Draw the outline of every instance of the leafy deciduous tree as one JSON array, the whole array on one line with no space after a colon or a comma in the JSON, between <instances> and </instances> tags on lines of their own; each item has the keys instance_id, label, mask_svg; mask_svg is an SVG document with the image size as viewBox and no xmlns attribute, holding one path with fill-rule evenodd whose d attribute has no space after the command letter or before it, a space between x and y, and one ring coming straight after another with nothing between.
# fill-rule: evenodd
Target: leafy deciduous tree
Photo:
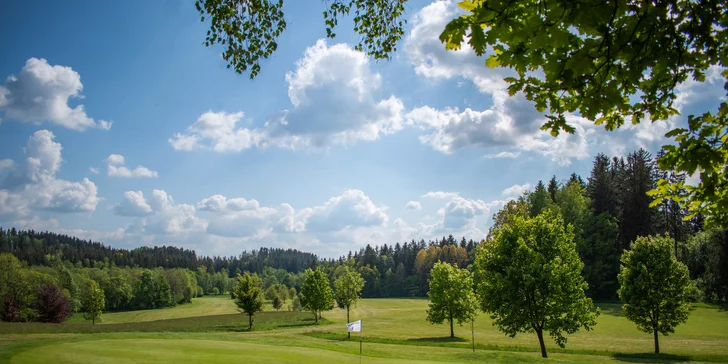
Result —
<instances>
[{"instance_id":1,"label":"leafy deciduous tree","mask_svg":"<svg viewBox=\"0 0 728 364\"><path fill-rule=\"evenodd\" d=\"M262 310L264 303L264 297L260 280L257 274L251 274L245 271L245 275L237 275L237 284L235 288L235 302L241 311L243 313L247 314L249 319L249 330L253 329L255 312L256 313Z\"/></svg>"},{"instance_id":2,"label":"leafy deciduous tree","mask_svg":"<svg viewBox=\"0 0 728 364\"><path fill-rule=\"evenodd\" d=\"M95 320L101 317L102 312L105 306L105 302L104 293L95 280L88 280L82 298L82 309L84 314L84 318L92 321L92 324L95 324Z\"/></svg>"},{"instance_id":3,"label":"leafy deciduous tree","mask_svg":"<svg viewBox=\"0 0 728 364\"><path fill-rule=\"evenodd\" d=\"M626 317L635 323L640 330L654 335L654 345L655 353L660 353L658 332L666 335L673 333L676 326L687 321L689 310L688 296L691 286L687 267L676 259L672 252L673 243L671 238L660 236L638 237L631 246L631 250L624 252L621 259L622 266L619 276L620 288L618 292L620 299L624 302L623 309Z\"/></svg>"},{"instance_id":4,"label":"leafy deciduous tree","mask_svg":"<svg viewBox=\"0 0 728 364\"><path fill-rule=\"evenodd\" d=\"M460 326L465 322L472 322L477 314L477 301L473 291L473 281L472 274L466 269L459 269L452 265L445 262L439 262L434 265L431 274L431 278L429 282L430 288L428 294L430 300L429 307L427 311L427 320L434 324L441 324L445 320L449 323L450 329L450 337L454 339L454 325L455 320Z\"/></svg>"},{"instance_id":5,"label":"leafy deciduous tree","mask_svg":"<svg viewBox=\"0 0 728 364\"><path fill-rule=\"evenodd\" d=\"M364 280L359 273L347 266L345 266L345 271L334 281L335 297L338 307L346 310L347 314L347 323L350 322L350 310L351 306L355 305L360 296L365 283Z\"/></svg>"},{"instance_id":6,"label":"leafy deciduous tree","mask_svg":"<svg viewBox=\"0 0 728 364\"><path fill-rule=\"evenodd\" d=\"M316 324L322 311L331 309L334 299L334 294L329 283L328 278L323 270L318 267L314 270L309 268L305 272L305 279L299 294L302 306L313 313L315 317Z\"/></svg>"},{"instance_id":7,"label":"leafy deciduous tree","mask_svg":"<svg viewBox=\"0 0 728 364\"><path fill-rule=\"evenodd\" d=\"M570 227L565 227L560 215L547 210L540 215L530 218L517 215L495 232L493 237L484 243L477 254L475 266L479 282L477 288L481 309L489 314L499 329L514 338L518 332L536 332L543 357L547 356L542 334L547 331L560 347L565 346L567 339L563 333L572 334L582 327L589 331L597 322L593 301L585 296L585 291L588 287L581 274L583 266L576 251L573 233Z\"/></svg>"}]
</instances>

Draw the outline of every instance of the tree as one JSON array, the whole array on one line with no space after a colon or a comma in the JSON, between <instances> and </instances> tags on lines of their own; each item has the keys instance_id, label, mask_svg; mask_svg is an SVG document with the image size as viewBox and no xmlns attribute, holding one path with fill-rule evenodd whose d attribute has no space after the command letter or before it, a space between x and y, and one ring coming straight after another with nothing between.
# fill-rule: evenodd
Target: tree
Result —
<instances>
[{"instance_id":1,"label":"tree","mask_svg":"<svg viewBox=\"0 0 728 364\"><path fill-rule=\"evenodd\" d=\"M272 303L273 308L277 311L283 306L283 303L281 299L277 296L273 298Z\"/></svg>"},{"instance_id":2,"label":"tree","mask_svg":"<svg viewBox=\"0 0 728 364\"><path fill-rule=\"evenodd\" d=\"M541 181L539 181L536 186L534 192L530 194L528 199L530 206L530 216L536 216L541 213L542 210L549 206L550 198L548 192Z\"/></svg>"},{"instance_id":3,"label":"tree","mask_svg":"<svg viewBox=\"0 0 728 364\"><path fill-rule=\"evenodd\" d=\"M289 288L288 297L292 299L297 296L297 293L295 287L291 287Z\"/></svg>"},{"instance_id":4,"label":"tree","mask_svg":"<svg viewBox=\"0 0 728 364\"><path fill-rule=\"evenodd\" d=\"M47 284L40 288L36 305L38 312L38 321L45 322L60 323L65 321L71 314L71 307L70 300L55 284Z\"/></svg>"},{"instance_id":5,"label":"tree","mask_svg":"<svg viewBox=\"0 0 728 364\"><path fill-rule=\"evenodd\" d=\"M631 246L631 250L624 252L621 259L622 267L618 278L620 283L619 296L624 303L623 308L626 317L635 323L639 329L647 333L653 333L655 353L660 353L658 332L666 335L673 333L676 326L687 321L690 306L688 302L688 297L691 286L687 267L676 259L672 252L673 243L671 238L664 236L638 237Z\"/></svg>"},{"instance_id":6,"label":"tree","mask_svg":"<svg viewBox=\"0 0 728 364\"><path fill-rule=\"evenodd\" d=\"M559 214L546 210L542 214L532 218L517 215L507 224L494 232L494 236L482 245L476 257L475 269L478 280L477 290L481 308L484 312L489 313L495 324L500 330L514 338L518 332L536 332L543 357L547 357L542 333L548 332L559 347L564 347L567 340L563 333L572 334L582 327L589 331L597 322L593 301L585 296L585 291L588 287L581 274L583 266L576 251L572 229L565 226Z\"/></svg>"},{"instance_id":7,"label":"tree","mask_svg":"<svg viewBox=\"0 0 728 364\"><path fill-rule=\"evenodd\" d=\"M218 43L227 47L222 54L223 59L228 63L227 67L232 68L238 73L246 72L250 67L250 78L257 76L260 71L260 59L270 57L277 48L277 39L286 27L283 10L283 0L228 1L224 0L197 0L195 4L203 22L209 18L210 25L205 42L207 47ZM396 51L396 44L403 37L406 21L404 14L406 0L333 0L327 2L330 7L323 13L328 37L333 39L336 35L334 31L339 17L349 14L352 9L355 13L353 29L363 37L354 48L376 59L389 59L392 52Z\"/></svg>"},{"instance_id":8,"label":"tree","mask_svg":"<svg viewBox=\"0 0 728 364\"><path fill-rule=\"evenodd\" d=\"M237 284L235 287L235 302L241 312L247 314L249 319L249 330L253 329L255 313L262 311L264 303L263 291L260 286L261 284L258 274L245 272L245 275L237 275Z\"/></svg>"},{"instance_id":9,"label":"tree","mask_svg":"<svg viewBox=\"0 0 728 364\"><path fill-rule=\"evenodd\" d=\"M281 299L283 303L287 303L286 302L289 297L289 291L287 287L284 285L282 284L277 287L277 296Z\"/></svg>"},{"instance_id":10,"label":"tree","mask_svg":"<svg viewBox=\"0 0 728 364\"><path fill-rule=\"evenodd\" d=\"M265 299L269 300L273 300L278 295L278 291L275 285L273 285L267 288L265 292Z\"/></svg>"},{"instance_id":11,"label":"tree","mask_svg":"<svg viewBox=\"0 0 728 364\"><path fill-rule=\"evenodd\" d=\"M547 189L548 192L552 202L556 203L556 196L557 192L559 189L559 185L556 179L555 174L549 182Z\"/></svg>"},{"instance_id":12,"label":"tree","mask_svg":"<svg viewBox=\"0 0 728 364\"><path fill-rule=\"evenodd\" d=\"M345 266L345 272L334 281L335 297L338 307L346 310L347 316L347 323L350 322L350 310L351 306L355 305L357 301L361 296L361 293L365 283L363 278L359 273L347 266Z\"/></svg>"},{"instance_id":13,"label":"tree","mask_svg":"<svg viewBox=\"0 0 728 364\"><path fill-rule=\"evenodd\" d=\"M461 327L464 322L472 322L477 314L477 303L476 298L473 292L473 281L472 274L466 269L459 269L452 265L445 262L437 262L432 269L431 276L429 283L430 288L428 294L430 300L429 307L427 311L427 320L433 324L442 324L446 319L450 327L450 337L454 339L454 331L453 327L455 320Z\"/></svg>"},{"instance_id":14,"label":"tree","mask_svg":"<svg viewBox=\"0 0 728 364\"><path fill-rule=\"evenodd\" d=\"M314 270L309 268L305 272L305 279L299 294L301 303L305 309L311 311L314 315L316 324L322 311L331 309L334 299L334 294L331 288L327 277L324 271L318 267Z\"/></svg>"},{"instance_id":15,"label":"tree","mask_svg":"<svg viewBox=\"0 0 728 364\"><path fill-rule=\"evenodd\" d=\"M104 292L94 280L88 280L85 289L82 299L82 308L85 320L91 320L93 325L95 324L95 320L100 317L105 306Z\"/></svg>"}]
</instances>

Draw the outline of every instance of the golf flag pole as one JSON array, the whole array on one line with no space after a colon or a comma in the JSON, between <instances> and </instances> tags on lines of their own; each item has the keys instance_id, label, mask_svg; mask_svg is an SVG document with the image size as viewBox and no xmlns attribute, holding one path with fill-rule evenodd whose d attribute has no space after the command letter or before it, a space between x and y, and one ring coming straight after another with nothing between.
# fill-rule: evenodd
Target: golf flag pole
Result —
<instances>
[{"instance_id":1,"label":"golf flag pole","mask_svg":"<svg viewBox=\"0 0 728 364\"><path fill-rule=\"evenodd\" d=\"M360 364L361 364L362 356L362 337L363 333L362 330L362 321L361 319L354 322L348 323L347 324L347 329L349 333L354 332L360 332Z\"/></svg>"}]
</instances>

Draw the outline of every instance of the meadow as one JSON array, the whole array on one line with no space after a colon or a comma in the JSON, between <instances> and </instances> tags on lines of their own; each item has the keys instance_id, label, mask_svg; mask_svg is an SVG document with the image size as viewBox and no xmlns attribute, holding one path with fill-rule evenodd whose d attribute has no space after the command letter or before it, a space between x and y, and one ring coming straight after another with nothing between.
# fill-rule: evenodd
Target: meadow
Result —
<instances>
[{"instance_id":1,"label":"meadow","mask_svg":"<svg viewBox=\"0 0 728 364\"><path fill-rule=\"evenodd\" d=\"M247 332L247 318L238 312L228 296L196 298L192 304L157 310L105 313L101 324L91 325L76 316L67 324L13 323L0 323L0 362L19 363L74 363L85 362L108 363L196 363L200 362L291 363L355 363L359 361L359 333L352 334L351 340L346 338L345 311L337 309L324 313L324 320L318 325L314 325L312 315L306 312L268 311L257 314L255 331ZM493 326L489 318L481 314L475 322L475 353L472 349L470 326L456 327L456 339L450 339L448 325L431 325L425 321L426 299L363 299L352 312L352 319L363 319L363 363L406 363L485 362L520 363L543 362L538 351L538 343L534 334L520 334L515 338L507 337ZM728 311L721 307L701 304L695 305L687 323L677 327L675 334L660 338L663 354L656 356L652 354L652 336L637 330L633 324L621 316L620 304L599 304L602 313L594 330L570 335L566 349L559 349L552 341L548 340L549 362L562 363L607 362L728 362Z\"/></svg>"}]
</instances>

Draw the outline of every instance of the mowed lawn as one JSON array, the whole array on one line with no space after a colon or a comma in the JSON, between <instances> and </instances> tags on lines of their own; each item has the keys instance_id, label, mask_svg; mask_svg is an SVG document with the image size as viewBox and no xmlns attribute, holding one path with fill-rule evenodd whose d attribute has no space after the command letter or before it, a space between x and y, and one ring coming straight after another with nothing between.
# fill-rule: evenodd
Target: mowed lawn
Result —
<instances>
[{"instance_id":1,"label":"mowed lawn","mask_svg":"<svg viewBox=\"0 0 728 364\"><path fill-rule=\"evenodd\" d=\"M206 296L193 299L191 303L168 308L149 310L129 311L104 313L99 323L108 324L139 322L206 316L216 315L233 314L239 313L235 304L229 295L221 295L217 296ZM85 320L82 314L77 313L67 323L90 323L90 321Z\"/></svg>"},{"instance_id":2,"label":"mowed lawn","mask_svg":"<svg viewBox=\"0 0 728 364\"><path fill-rule=\"evenodd\" d=\"M325 313L321 325L313 325L311 313L270 312L259 315L254 332L245 332L242 328L246 317L238 313L232 301L226 296L196 298L192 304L167 309L103 314L105 323L92 328L99 332L87 333L81 329L91 327L84 324L69 325L73 330L59 330L60 324L0 324L0 362L23 363L118 363L222 363L226 362L263 363L355 363L359 361L359 333L353 334L352 340L346 339L345 311L337 309ZM475 324L476 353L472 351L470 326L456 327L456 339L450 339L447 325L431 325L426 320L427 299L364 299L352 312L352 320L363 319L363 363L480 362L521 363L541 362L536 334L520 334L515 338L507 337L493 326L489 318L481 314ZM646 362L728 362L728 311L715 306L699 305L692 311L687 324L678 326L674 335L660 337L663 356L656 357L650 354L653 349L652 336L638 331L633 324L621 316L620 304L601 304L602 313L594 330L570 335L566 350L558 349L551 339L547 337L548 362L593 363L611 361Z\"/></svg>"}]
</instances>

